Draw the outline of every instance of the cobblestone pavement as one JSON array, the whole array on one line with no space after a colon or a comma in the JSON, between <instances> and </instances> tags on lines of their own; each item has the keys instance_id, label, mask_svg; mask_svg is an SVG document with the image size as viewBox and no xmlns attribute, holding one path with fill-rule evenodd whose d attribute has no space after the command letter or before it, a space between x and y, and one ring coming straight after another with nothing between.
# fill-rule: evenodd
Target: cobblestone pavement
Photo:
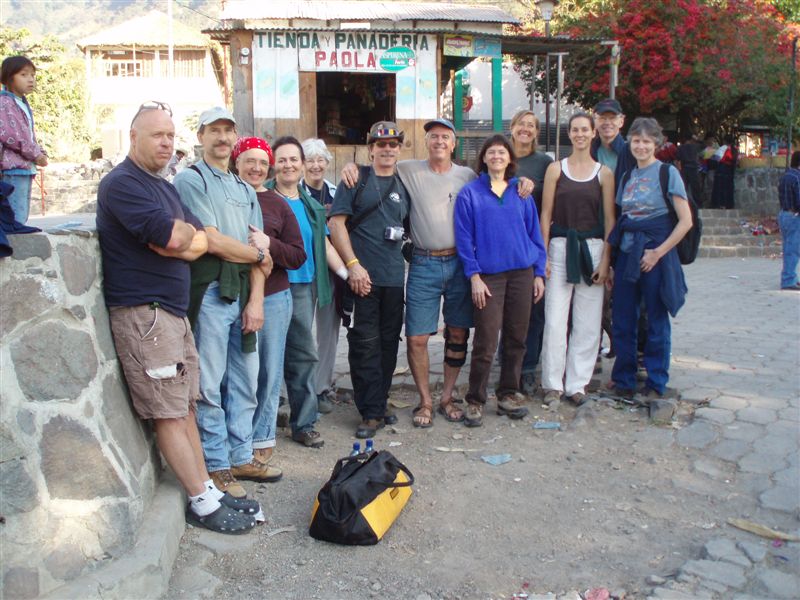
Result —
<instances>
[{"instance_id":1,"label":"cobblestone pavement","mask_svg":"<svg viewBox=\"0 0 800 600\"><path fill-rule=\"evenodd\" d=\"M673 357L670 386L681 391L683 413L695 416L687 425L657 430L667 436L665 452L689 457L690 471L671 481L676 492L713 498L719 508L715 523L707 523L708 539L702 548L685 548L682 556L691 558L672 573L652 575L638 587L640 593L626 596L658 600L707 598L760 599L800 598L800 542L779 543L735 528L725 522L730 518L741 518L795 535L800 533L800 294L778 291L780 261L761 258L703 259L686 268L689 294L686 305L673 323ZM336 368L338 388L349 388L346 339L343 331ZM443 340L437 335L431 341L432 384L440 381ZM414 386L401 349L395 386ZM573 591L566 595L531 594L529 598L574 599L582 597ZM236 547L219 541L217 552L230 552ZM726 501L738 508L733 515L725 511ZM190 574L177 572L176 578L186 580ZM458 381L466 383L466 368ZM609 372L610 361L605 361L604 372ZM192 578L202 572L194 569Z\"/></svg>"}]
</instances>

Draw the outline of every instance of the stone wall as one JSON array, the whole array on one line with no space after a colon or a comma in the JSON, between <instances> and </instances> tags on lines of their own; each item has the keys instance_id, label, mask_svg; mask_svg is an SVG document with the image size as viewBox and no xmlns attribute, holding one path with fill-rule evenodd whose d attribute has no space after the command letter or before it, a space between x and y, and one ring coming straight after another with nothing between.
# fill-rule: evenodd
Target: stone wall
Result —
<instances>
[{"instance_id":1,"label":"stone wall","mask_svg":"<svg viewBox=\"0 0 800 600\"><path fill-rule=\"evenodd\" d=\"M96 197L100 179L95 175L92 179L85 179L78 173L71 170L56 171L48 169L44 171L45 193L45 214L95 213L96 209ZM31 216L42 216L42 208L40 182L42 176L40 172L34 183L32 191L30 212Z\"/></svg>"},{"instance_id":2,"label":"stone wall","mask_svg":"<svg viewBox=\"0 0 800 600\"><path fill-rule=\"evenodd\" d=\"M31 598L42 595L122 554L133 545L143 514L153 496L161 466L151 435L133 413L116 357L102 291L98 242L94 232L79 231L62 235L33 234L10 236L14 256L0 260L0 514L6 521L0 525L0 596L7 598Z\"/></svg>"},{"instance_id":3,"label":"stone wall","mask_svg":"<svg viewBox=\"0 0 800 600\"><path fill-rule=\"evenodd\" d=\"M769 215L773 216L777 215L779 209L778 190L778 182L785 171L779 168L753 168L749 169L739 169L735 172L734 193L735 208L742 210L743 214L763 216Z\"/></svg>"}]
</instances>

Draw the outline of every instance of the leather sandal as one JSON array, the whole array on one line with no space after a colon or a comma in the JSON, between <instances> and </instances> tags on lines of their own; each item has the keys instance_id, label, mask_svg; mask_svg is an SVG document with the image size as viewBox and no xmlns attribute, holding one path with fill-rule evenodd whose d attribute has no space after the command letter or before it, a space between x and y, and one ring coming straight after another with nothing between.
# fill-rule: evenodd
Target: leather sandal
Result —
<instances>
[{"instance_id":1,"label":"leather sandal","mask_svg":"<svg viewBox=\"0 0 800 600\"><path fill-rule=\"evenodd\" d=\"M465 417L464 412L461 408L455 405L463 402L457 399L452 398L446 402L441 401L437 408L437 412L445 418L448 422L455 423L464 421Z\"/></svg>"},{"instance_id":2,"label":"leather sandal","mask_svg":"<svg viewBox=\"0 0 800 600\"><path fill-rule=\"evenodd\" d=\"M412 422L415 428L429 428L433 426L433 411L431 405L420 404L412 410L413 415Z\"/></svg>"}]
</instances>

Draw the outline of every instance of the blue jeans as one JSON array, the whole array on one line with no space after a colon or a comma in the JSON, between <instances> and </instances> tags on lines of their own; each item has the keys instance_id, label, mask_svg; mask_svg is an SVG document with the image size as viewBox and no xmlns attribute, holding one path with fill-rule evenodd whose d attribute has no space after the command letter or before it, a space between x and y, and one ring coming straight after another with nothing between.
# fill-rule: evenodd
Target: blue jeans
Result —
<instances>
[{"instance_id":1,"label":"blue jeans","mask_svg":"<svg viewBox=\"0 0 800 600\"><path fill-rule=\"evenodd\" d=\"M15 187L14 191L8 198L10 204L14 212L15 218L19 223L25 224L29 218L31 192L34 175L16 174L11 174L3 173L3 180Z\"/></svg>"},{"instance_id":2,"label":"blue jeans","mask_svg":"<svg viewBox=\"0 0 800 600\"><path fill-rule=\"evenodd\" d=\"M253 448L263 449L275 446L276 424L284 366L284 357L287 334L292 313L292 295L289 289L265 297L263 306L265 317L264 325L258 336L259 375L256 395L257 405L253 418Z\"/></svg>"},{"instance_id":3,"label":"blue jeans","mask_svg":"<svg viewBox=\"0 0 800 600\"><path fill-rule=\"evenodd\" d=\"M445 324L455 327L467 329L473 327L473 308L471 296L471 286L464 274L462 263L457 255L440 257L415 254L411 262L406 289L406 313L405 330L407 336L434 334L438 329L440 305L442 296L444 297L443 315Z\"/></svg>"},{"instance_id":4,"label":"blue jeans","mask_svg":"<svg viewBox=\"0 0 800 600\"><path fill-rule=\"evenodd\" d=\"M783 252L783 266L781 274L781 288L789 288L795 286L798 282L797 270L798 262L800 258L800 215L787 211L781 210L778 216L778 221L780 228L782 238Z\"/></svg>"},{"instance_id":5,"label":"blue jeans","mask_svg":"<svg viewBox=\"0 0 800 600\"><path fill-rule=\"evenodd\" d=\"M253 417L256 407L256 394L258 371L258 352L246 353L242 352L241 308L239 302L228 303L219 297L219 282L213 282L208 288L204 296L195 326L196 345L200 358L200 385L201 397L197 404L197 418L207 469L212 472L247 463L252 459L252 447Z\"/></svg>"},{"instance_id":6,"label":"blue jeans","mask_svg":"<svg viewBox=\"0 0 800 600\"><path fill-rule=\"evenodd\" d=\"M664 393L669 377L669 369L671 346L671 328L668 312L660 297L660 288L662 276L662 264L657 264L651 272L641 272L637 282L632 283L623 279L629 253L619 252L614 268L614 280L612 314L612 335L615 347L616 357L612 371L612 379L617 389L636 390L638 324L640 311L640 300L644 300L648 322L647 327L647 337L644 349L644 363L647 373L646 386L660 394Z\"/></svg>"},{"instance_id":7,"label":"blue jeans","mask_svg":"<svg viewBox=\"0 0 800 600\"><path fill-rule=\"evenodd\" d=\"M290 424L293 435L299 433L313 430L317 418L318 402L315 387L315 376L318 359L312 328L316 299L312 283L291 283L290 287L293 305L286 341L284 365L284 376L290 408Z\"/></svg>"}]
</instances>

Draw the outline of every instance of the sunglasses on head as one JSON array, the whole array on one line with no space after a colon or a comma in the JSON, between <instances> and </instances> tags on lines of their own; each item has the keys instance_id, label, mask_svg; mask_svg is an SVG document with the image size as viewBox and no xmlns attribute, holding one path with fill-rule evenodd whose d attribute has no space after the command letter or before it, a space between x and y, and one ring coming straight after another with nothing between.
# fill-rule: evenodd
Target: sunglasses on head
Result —
<instances>
[{"instance_id":1,"label":"sunglasses on head","mask_svg":"<svg viewBox=\"0 0 800 600\"><path fill-rule=\"evenodd\" d=\"M377 147L382 148L386 147L395 148L399 147L401 145L399 141L395 140L379 140L374 142Z\"/></svg>"},{"instance_id":2,"label":"sunglasses on head","mask_svg":"<svg viewBox=\"0 0 800 600\"><path fill-rule=\"evenodd\" d=\"M163 102L157 101L147 101L140 105L132 120L132 123L142 113L146 111L155 110L163 110L171 117L173 116L173 112L169 104Z\"/></svg>"}]
</instances>

